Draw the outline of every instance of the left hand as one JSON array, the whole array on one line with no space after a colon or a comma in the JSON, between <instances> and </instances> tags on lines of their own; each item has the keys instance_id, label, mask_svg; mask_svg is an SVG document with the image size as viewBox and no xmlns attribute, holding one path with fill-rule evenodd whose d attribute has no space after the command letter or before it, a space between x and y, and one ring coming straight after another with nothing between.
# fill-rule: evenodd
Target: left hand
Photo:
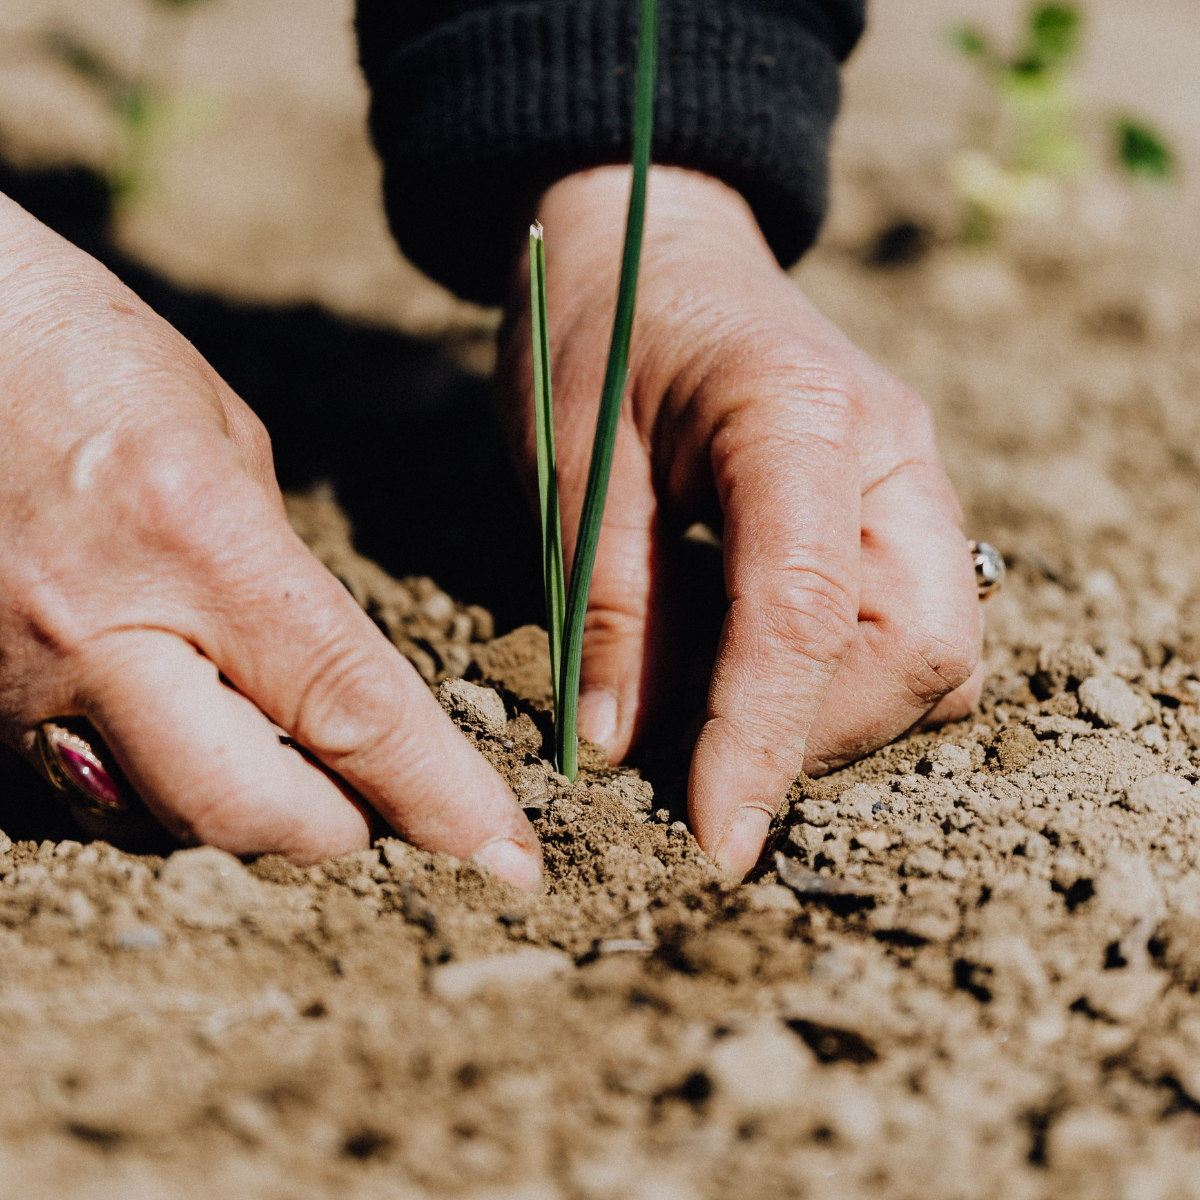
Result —
<instances>
[{"instance_id":1,"label":"left hand","mask_svg":"<svg viewBox=\"0 0 1200 1200\"><path fill-rule=\"evenodd\" d=\"M581 731L619 761L648 725L663 691L674 623L663 527L683 527L720 503L728 610L689 783L689 812L698 841L723 869L740 878L755 864L773 814L800 769L816 775L860 756L918 723L965 716L979 696L980 625L976 587L957 500L938 460L931 416L920 399L853 346L811 306L775 261L741 195L710 177L674 167L651 169L647 226L627 388L586 621L580 707ZM537 215L545 227L557 442L565 562L572 560L610 334L629 182L628 167L604 167L567 177L545 193ZM527 274L519 270L502 365L502 410L527 478L535 472Z\"/></svg>"}]
</instances>

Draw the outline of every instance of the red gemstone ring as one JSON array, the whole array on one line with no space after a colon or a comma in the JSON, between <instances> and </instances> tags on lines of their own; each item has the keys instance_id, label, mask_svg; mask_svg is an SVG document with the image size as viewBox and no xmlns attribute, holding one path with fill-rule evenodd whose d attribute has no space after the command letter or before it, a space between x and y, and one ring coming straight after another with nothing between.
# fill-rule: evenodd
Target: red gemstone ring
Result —
<instances>
[{"instance_id":1,"label":"red gemstone ring","mask_svg":"<svg viewBox=\"0 0 1200 1200\"><path fill-rule=\"evenodd\" d=\"M61 721L44 721L38 731L38 746L46 773L55 787L96 816L105 817L123 817L138 807L116 766L103 762L88 740Z\"/></svg>"}]
</instances>

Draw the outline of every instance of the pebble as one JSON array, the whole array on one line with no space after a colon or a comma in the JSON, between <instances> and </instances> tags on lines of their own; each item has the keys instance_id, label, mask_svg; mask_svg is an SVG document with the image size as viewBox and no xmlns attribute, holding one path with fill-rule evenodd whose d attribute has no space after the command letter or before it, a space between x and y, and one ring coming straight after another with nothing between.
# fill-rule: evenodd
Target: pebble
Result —
<instances>
[{"instance_id":1,"label":"pebble","mask_svg":"<svg viewBox=\"0 0 1200 1200\"><path fill-rule=\"evenodd\" d=\"M546 982L573 969L573 959L563 951L540 947L526 947L514 952L466 962L453 962L436 967L430 973L429 985L432 993L442 1000L463 1001L489 991L522 989Z\"/></svg>"},{"instance_id":2,"label":"pebble","mask_svg":"<svg viewBox=\"0 0 1200 1200\"><path fill-rule=\"evenodd\" d=\"M1123 804L1130 811L1141 813L1159 812L1166 815L1180 808L1182 802L1191 800L1195 793L1193 787L1180 777L1166 773L1157 773L1135 781L1125 789Z\"/></svg>"},{"instance_id":3,"label":"pebble","mask_svg":"<svg viewBox=\"0 0 1200 1200\"><path fill-rule=\"evenodd\" d=\"M813 1060L797 1037L771 1018L756 1022L745 1031L720 1040L709 1057L708 1069L721 1095L739 1107L765 1111L797 1103L803 1099Z\"/></svg>"},{"instance_id":4,"label":"pebble","mask_svg":"<svg viewBox=\"0 0 1200 1200\"><path fill-rule=\"evenodd\" d=\"M162 947L164 940L162 933L155 927L147 924L139 924L120 931L115 938L115 945L120 950L156 950Z\"/></svg>"},{"instance_id":5,"label":"pebble","mask_svg":"<svg viewBox=\"0 0 1200 1200\"><path fill-rule=\"evenodd\" d=\"M1129 731L1148 718L1149 712L1146 704L1130 687L1125 681L1113 674L1103 673L1092 676L1080 685L1078 695L1081 710L1095 717L1108 727Z\"/></svg>"},{"instance_id":6,"label":"pebble","mask_svg":"<svg viewBox=\"0 0 1200 1200\"><path fill-rule=\"evenodd\" d=\"M437 690L437 698L440 705L451 717L480 727L497 736L502 736L506 730L507 718L503 699L493 690L457 678L444 681Z\"/></svg>"},{"instance_id":7,"label":"pebble","mask_svg":"<svg viewBox=\"0 0 1200 1200\"><path fill-rule=\"evenodd\" d=\"M601 940L596 947L601 955L624 953L650 953L657 947L655 942L639 938L614 938Z\"/></svg>"},{"instance_id":8,"label":"pebble","mask_svg":"<svg viewBox=\"0 0 1200 1200\"><path fill-rule=\"evenodd\" d=\"M780 884L748 885L742 890L749 907L756 911L773 911L798 912L801 906L794 893L788 888Z\"/></svg>"},{"instance_id":9,"label":"pebble","mask_svg":"<svg viewBox=\"0 0 1200 1200\"><path fill-rule=\"evenodd\" d=\"M161 871L156 891L163 908L183 923L194 927L214 930L228 928L238 923L242 916L259 908L263 902L263 885L251 875L235 856L213 847L205 846L175 852L167 860Z\"/></svg>"}]
</instances>

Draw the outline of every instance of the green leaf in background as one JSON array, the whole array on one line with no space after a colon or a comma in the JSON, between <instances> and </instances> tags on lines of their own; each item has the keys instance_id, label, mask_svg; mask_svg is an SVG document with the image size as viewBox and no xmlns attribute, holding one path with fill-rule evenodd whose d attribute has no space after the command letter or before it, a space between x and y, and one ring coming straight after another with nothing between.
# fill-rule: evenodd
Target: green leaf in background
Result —
<instances>
[{"instance_id":1,"label":"green leaf in background","mask_svg":"<svg viewBox=\"0 0 1200 1200\"><path fill-rule=\"evenodd\" d=\"M1116 156L1122 167L1131 174L1157 181L1165 181L1174 175L1174 154L1164 139L1156 132L1143 124L1127 119L1120 119L1115 123Z\"/></svg>"},{"instance_id":2,"label":"green leaf in background","mask_svg":"<svg viewBox=\"0 0 1200 1200\"><path fill-rule=\"evenodd\" d=\"M1045 4L1032 8L1029 19L1029 30L1031 49L1034 54L1051 64L1063 61L1071 57L1078 51L1081 17L1078 9L1074 5Z\"/></svg>"},{"instance_id":3,"label":"green leaf in background","mask_svg":"<svg viewBox=\"0 0 1200 1200\"><path fill-rule=\"evenodd\" d=\"M950 31L951 43L965 56L973 58L981 58L990 56L990 51L985 34L977 27L964 25Z\"/></svg>"}]
</instances>

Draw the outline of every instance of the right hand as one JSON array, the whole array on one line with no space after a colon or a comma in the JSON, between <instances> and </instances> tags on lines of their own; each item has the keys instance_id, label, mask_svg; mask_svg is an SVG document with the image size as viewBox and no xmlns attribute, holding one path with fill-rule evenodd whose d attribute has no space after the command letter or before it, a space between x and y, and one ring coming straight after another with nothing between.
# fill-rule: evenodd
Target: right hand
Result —
<instances>
[{"instance_id":1,"label":"right hand","mask_svg":"<svg viewBox=\"0 0 1200 1200\"><path fill-rule=\"evenodd\" d=\"M152 815L182 841L209 843L239 854L277 852L300 864L319 861L370 845L370 806L403 836L420 847L478 859L521 888L540 887L540 854L534 832L503 781L456 730L414 670L293 533L286 520L263 425L188 343L101 266L0 196L0 593L0 737L35 761L37 729L48 718L82 716L91 720ZM328 773L278 742L273 721L329 769Z\"/></svg>"}]
</instances>

